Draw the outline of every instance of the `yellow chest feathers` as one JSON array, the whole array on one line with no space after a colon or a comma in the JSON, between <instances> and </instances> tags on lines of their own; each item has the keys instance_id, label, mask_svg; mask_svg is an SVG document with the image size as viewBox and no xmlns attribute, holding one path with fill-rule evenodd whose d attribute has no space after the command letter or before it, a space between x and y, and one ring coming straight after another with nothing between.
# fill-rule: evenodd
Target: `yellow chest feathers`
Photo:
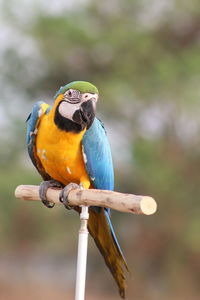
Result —
<instances>
[{"instance_id":1,"label":"yellow chest feathers","mask_svg":"<svg viewBox=\"0 0 200 300\"><path fill-rule=\"evenodd\" d=\"M71 182L74 182L79 184L82 183L85 188L89 188L90 184L90 180L87 174L83 157L82 140L85 130L78 134L70 132L66 132L59 129L57 127L50 119L49 121L48 115L44 115L40 123L37 134L36 139L36 152L45 170L52 178L57 180L61 182L66 185Z\"/></svg>"}]
</instances>

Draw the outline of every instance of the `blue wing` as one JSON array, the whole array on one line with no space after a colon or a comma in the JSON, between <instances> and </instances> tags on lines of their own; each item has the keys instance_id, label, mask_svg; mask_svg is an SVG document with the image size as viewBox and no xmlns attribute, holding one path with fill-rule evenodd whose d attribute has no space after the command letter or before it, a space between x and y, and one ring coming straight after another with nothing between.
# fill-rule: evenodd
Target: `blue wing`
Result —
<instances>
[{"instance_id":1,"label":"blue wing","mask_svg":"<svg viewBox=\"0 0 200 300\"><path fill-rule=\"evenodd\" d=\"M86 169L89 175L94 187L98 189L113 190L114 188L114 176L112 158L110 147L106 133L103 125L101 121L96 118L95 119L92 125L86 132L84 135L82 143L83 147L83 151L85 156L85 163Z\"/></svg>"},{"instance_id":2,"label":"blue wing","mask_svg":"<svg viewBox=\"0 0 200 300\"><path fill-rule=\"evenodd\" d=\"M125 273L124 268L128 270L127 264L115 234L109 215L110 209L93 206L90 210L90 216L88 226L89 231L104 258L106 263L118 285L120 293L123 299L125 296L126 285L125 278ZM95 188L99 189L112 190L114 189L114 176L112 158L110 147L103 124L96 117L91 127L85 132L82 142L86 169Z\"/></svg>"},{"instance_id":3,"label":"blue wing","mask_svg":"<svg viewBox=\"0 0 200 300\"><path fill-rule=\"evenodd\" d=\"M45 180L50 179L49 175L45 172L37 155L35 147L35 140L37 133L37 129L39 125L39 123L43 114L48 112L50 108L50 106L44 102L40 101L39 101L34 104L34 105L33 109L30 115L28 116L27 121L27 126L26 141L29 155L32 161L32 162L39 172L43 178Z\"/></svg>"}]
</instances>

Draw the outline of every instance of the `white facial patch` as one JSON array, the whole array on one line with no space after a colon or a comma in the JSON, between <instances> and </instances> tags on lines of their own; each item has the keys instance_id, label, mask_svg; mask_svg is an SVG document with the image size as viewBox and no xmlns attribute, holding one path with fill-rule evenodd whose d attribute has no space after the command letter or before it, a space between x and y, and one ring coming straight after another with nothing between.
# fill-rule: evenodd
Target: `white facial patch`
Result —
<instances>
[{"instance_id":1,"label":"white facial patch","mask_svg":"<svg viewBox=\"0 0 200 300\"><path fill-rule=\"evenodd\" d=\"M58 109L60 114L61 115L66 118L72 120L73 120L72 118L76 110L80 109L80 107L81 103L73 104L69 103L65 101L62 101L61 104L60 104Z\"/></svg>"},{"instance_id":2,"label":"white facial patch","mask_svg":"<svg viewBox=\"0 0 200 300\"><path fill-rule=\"evenodd\" d=\"M73 99L71 99L69 98L71 97L67 94L66 93L73 92L78 92L75 90L70 90L65 93L66 94L66 102L65 100L60 103L58 110L60 114L61 115L66 118L73 121L73 119L72 118L76 110L79 110L81 106L81 104L89 100L92 100L93 106L94 110L95 109L97 100L98 100L98 94L85 93L81 94L81 98L79 103L73 103ZM70 99L71 101L71 103L70 104Z\"/></svg>"}]
</instances>

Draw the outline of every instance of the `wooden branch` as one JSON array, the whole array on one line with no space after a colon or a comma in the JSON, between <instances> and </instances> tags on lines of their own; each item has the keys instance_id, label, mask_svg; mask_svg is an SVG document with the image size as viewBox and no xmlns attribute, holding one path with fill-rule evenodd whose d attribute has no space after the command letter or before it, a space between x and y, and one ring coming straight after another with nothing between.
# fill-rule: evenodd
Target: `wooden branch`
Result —
<instances>
[{"instance_id":1,"label":"wooden branch","mask_svg":"<svg viewBox=\"0 0 200 300\"><path fill-rule=\"evenodd\" d=\"M123 212L127 212L137 214L141 214L150 215L156 212L157 208L157 204L153 198L148 196L142 196L130 194L126 194L112 191L92 189L75 189L71 190L68 197L70 205L75 206L85 205L88 206L98 206L105 207L117 210ZM39 186L29 185L21 185L16 188L15 193L16 198L19 198L25 200L41 201L39 195ZM47 192L47 199L52 202L56 204L60 204L59 197L60 189L49 188Z\"/></svg>"}]
</instances>

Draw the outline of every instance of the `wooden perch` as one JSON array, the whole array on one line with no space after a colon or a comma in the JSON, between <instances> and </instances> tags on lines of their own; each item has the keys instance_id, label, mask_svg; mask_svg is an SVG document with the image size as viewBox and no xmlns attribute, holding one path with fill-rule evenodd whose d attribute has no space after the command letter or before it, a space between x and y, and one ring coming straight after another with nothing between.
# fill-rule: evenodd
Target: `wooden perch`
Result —
<instances>
[{"instance_id":1,"label":"wooden perch","mask_svg":"<svg viewBox=\"0 0 200 300\"><path fill-rule=\"evenodd\" d=\"M98 206L105 207L117 210L123 212L127 212L137 214L141 214L150 215L156 212L157 208L157 204L153 198L148 196L142 196L130 194L126 194L112 191L105 190L89 189L75 189L71 190L68 197L70 205L75 206L85 205L86 206ZM16 198L26 200L41 201L39 195L39 186L29 185L21 185L16 188L15 193ZM56 204L61 204L59 197L60 189L49 188L47 192L47 200Z\"/></svg>"}]
</instances>

